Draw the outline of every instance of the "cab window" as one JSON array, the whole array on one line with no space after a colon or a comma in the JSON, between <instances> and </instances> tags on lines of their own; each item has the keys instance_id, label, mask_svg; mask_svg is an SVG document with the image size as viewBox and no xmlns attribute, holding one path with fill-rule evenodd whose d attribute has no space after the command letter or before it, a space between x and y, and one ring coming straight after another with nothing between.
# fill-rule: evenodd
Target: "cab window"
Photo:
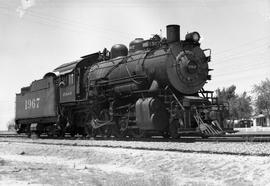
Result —
<instances>
[{"instance_id":1,"label":"cab window","mask_svg":"<svg viewBox=\"0 0 270 186\"><path fill-rule=\"evenodd\" d=\"M72 73L68 75L68 85L73 85L74 83L74 74Z\"/></svg>"},{"instance_id":2,"label":"cab window","mask_svg":"<svg viewBox=\"0 0 270 186\"><path fill-rule=\"evenodd\" d=\"M68 76L64 75L59 78L61 79L59 85L59 86L64 87L68 85L67 83L68 83L67 77Z\"/></svg>"},{"instance_id":3,"label":"cab window","mask_svg":"<svg viewBox=\"0 0 270 186\"><path fill-rule=\"evenodd\" d=\"M60 86L69 86L74 84L74 74L72 73L70 74L68 74L61 76Z\"/></svg>"}]
</instances>

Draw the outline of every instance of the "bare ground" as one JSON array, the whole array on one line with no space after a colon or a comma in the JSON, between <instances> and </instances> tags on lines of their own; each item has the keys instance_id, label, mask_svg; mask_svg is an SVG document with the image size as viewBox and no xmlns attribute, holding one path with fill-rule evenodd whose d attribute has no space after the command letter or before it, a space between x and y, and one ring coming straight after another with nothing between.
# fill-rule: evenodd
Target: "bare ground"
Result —
<instances>
[{"instance_id":1,"label":"bare ground","mask_svg":"<svg viewBox=\"0 0 270 186\"><path fill-rule=\"evenodd\" d=\"M270 157L227 155L192 153L186 153L138 150L115 148L87 147L55 145L46 145L30 144L11 142L0 142L0 185L85 185L114 185L118 186L125 185L206 185L266 185L270 183Z\"/></svg>"}]
</instances>

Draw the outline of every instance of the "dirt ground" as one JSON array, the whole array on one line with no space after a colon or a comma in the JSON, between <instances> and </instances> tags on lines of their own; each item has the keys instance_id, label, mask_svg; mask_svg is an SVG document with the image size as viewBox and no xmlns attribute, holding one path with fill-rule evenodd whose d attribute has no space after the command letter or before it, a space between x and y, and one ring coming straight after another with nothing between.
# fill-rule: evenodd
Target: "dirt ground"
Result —
<instances>
[{"instance_id":1,"label":"dirt ground","mask_svg":"<svg viewBox=\"0 0 270 186\"><path fill-rule=\"evenodd\" d=\"M10 142L0 142L0 185L62 185L113 185L117 186L126 185L152 185L213 185L266 185L270 183L270 157L228 155L187 153L159 151L133 150L114 148L88 147L51 145L39 145Z\"/></svg>"}]
</instances>

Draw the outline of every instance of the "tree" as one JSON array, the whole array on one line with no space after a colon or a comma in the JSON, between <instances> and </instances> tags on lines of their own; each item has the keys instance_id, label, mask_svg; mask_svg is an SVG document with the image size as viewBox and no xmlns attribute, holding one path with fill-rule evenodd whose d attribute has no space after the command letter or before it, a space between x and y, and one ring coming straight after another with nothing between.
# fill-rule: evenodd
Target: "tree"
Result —
<instances>
[{"instance_id":1,"label":"tree","mask_svg":"<svg viewBox=\"0 0 270 186\"><path fill-rule=\"evenodd\" d=\"M15 131L15 123L14 118L10 120L9 120L7 124L8 131Z\"/></svg>"},{"instance_id":2,"label":"tree","mask_svg":"<svg viewBox=\"0 0 270 186\"><path fill-rule=\"evenodd\" d=\"M229 86L231 87L225 88L223 86L222 90L218 88L216 91L217 97L218 97L220 101L228 101L228 100L236 98L236 92L235 94L236 86L234 85Z\"/></svg>"},{"instance_id":3,"label":"tree","mask_svg":"<svg viewBox=\"0 0 270 186\"><path fill-rule=\"evenodd\" d=\"M249 119L251 117L253 109L251 105L251 102L252 100L250 96L249 97L245 91L244 93L243 93L237 97L236 102L237 114L239 119Z\"/></svg>"},{"instance_id":4,"label":"tree","mask_svg":"<svg viewBox=\"0 0 270 186\"><path fill-rule=\"evenodd\" d=\"M237 119L238 118L237 111L235 104L235 101L237 97L236 92L235 94L236 86L234 85L229 86L231 87L225 88L221 88L223 89L218 88L216 91L216 94L218 98L220 104L221 103L228 103L229 107L229 118L233 120Z\"/></svg>"},{"instance_id":5,"label":"tree","mask_svg":"<svg viewBox=\"0 0 270 186\"><path fill-rule=\"evenodd\" d=\"M236 86L235 85L231 85L231 86L227 88L217 89L216 92L218 99L220 102L221 103L227 102L229 105L229 117L231 120L242 119L246 119L250 118L252 112L251 101L251 97L246 94L248 93L245 92L240 95L237 95L235 91L236 90Z\"/></svg>"},{"instance_id":6,"label":"tree","mask_svg":"<svg viewBox=\"0 0 270 186\"><path fill-rule=\"evenodd\" d=\"M270 111L270 80L267 78L266 80L262 81L257 85L254 85L253 88L253 93L255 93L255 105L256 111L257 113L264 112L267 116L269 119Z\"/></svg>"}]
</instances>

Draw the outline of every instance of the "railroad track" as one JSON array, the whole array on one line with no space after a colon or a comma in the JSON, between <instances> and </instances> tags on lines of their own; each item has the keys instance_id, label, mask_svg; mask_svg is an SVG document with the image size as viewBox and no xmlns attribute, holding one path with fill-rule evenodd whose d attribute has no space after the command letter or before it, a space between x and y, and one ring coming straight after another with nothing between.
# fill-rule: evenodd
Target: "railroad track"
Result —
<instances>
[{"instance_id":1,"label":"railroad track","mask_svg":"<svg viewBox=\"0 0 270 186\"><path fill-rule=\"evenodd\" d=\"M136 150L159 151L167 152L190 153L215 154L229 155L252 156L270 156L270 150L262 151L251 151L249 146L253 147L259 144L259 145L264 143L230 143L230 141L225 141L228 143L209 143L209 141L214 142L221 142L219 141L213 141L212 139L208 139L203 141L193 141L184 142L180 140L176 141L149 141L148 139L146 144L146 140L136 141L126 141L118 139L108 140L101 139L93 140L79 140L57 139L59 140L51 139L37 139L35 140L27 138L23 140L16 138L6 138L0 137L0 142L16 143L23 144L46 145L68 146L76 148L79 147L87 147L91 148L95 147L102 148L112 148L131 149ZM230 147L224 147L224 145L228 146ZM266 143L265 146L269 146ZM223 147L226 150L222 150Z\"/></svg>"},{"instance_id":2,"label":"railroad track","mask_svg":"<svg viewBox=\"0 0 270 186\"><path fill-rule=\"evenodd\" d=\"M174 139L168 138L168 139L160 137L144 138L116 138L112 137L108 138L101 137L91 138L92 139L87 138L87 139L80 136L77 136L73 138L68 135L67 134L65 139L70 140L78 139L81 140L98 140L102 141L107 140L118 141L122 141L153 142L205 142L270 142L270 132L269 134L265 133L261 134L245 134L241 133L243 134L231 134L214 137L204 138L202 138L198 136L182 136L182 137L178 139ZM0 138L28 138L27 135L23 134L18 134L14 132L1 132L0 130ZM41 135L40 139L53 139L58 140L63 138L50 138L45 135ZM33 138L31 139L35 139L37 138Z\"/></svg>"},{"instance_id":3,"label":"railroad track","mask_svg":"<svg viewBox=\"0 0 270 186\"><path fill-rule=\"evenodd\" d=\"M104 138L100 137L93 139L82 139L79 135L75 138L68 137L64 139L55 138L55 139L50 138L43 136L39 139L30 139L25 135L19 135L15 133L4 133L0 132L0 142L17 143L25 144L46 145L58 145L62 146L83 147L115 148L129 149L140 150L173 152L186 153L220 154L230 155L253 156L270 156L270 148L268 148L269 144L267 143L252 143L255 142L270 142L270 135L264 134L263 135L259 134L256 135L252 134L245 134L229 135L217 137L211 137L207 139L203 139L199 137L183 137L177 140L171 139L165 139L160 137L140 139L127 138L123 139L113 138ZM267 149L265 150L258 150L259 149ZM260 146L264 146L263 148Z\"/></svg>"},{"instance_id":4,"label":"railroad track","mask_svg":"<svg viewBox=\"0 0 270 186\"><path fill-rule=\"evenodd\" d=\"M28 136L24 134L18 134L15 132L4 131L0 131L0 137L13 138L25 138Z\"/></svg>"}]
</instances>

